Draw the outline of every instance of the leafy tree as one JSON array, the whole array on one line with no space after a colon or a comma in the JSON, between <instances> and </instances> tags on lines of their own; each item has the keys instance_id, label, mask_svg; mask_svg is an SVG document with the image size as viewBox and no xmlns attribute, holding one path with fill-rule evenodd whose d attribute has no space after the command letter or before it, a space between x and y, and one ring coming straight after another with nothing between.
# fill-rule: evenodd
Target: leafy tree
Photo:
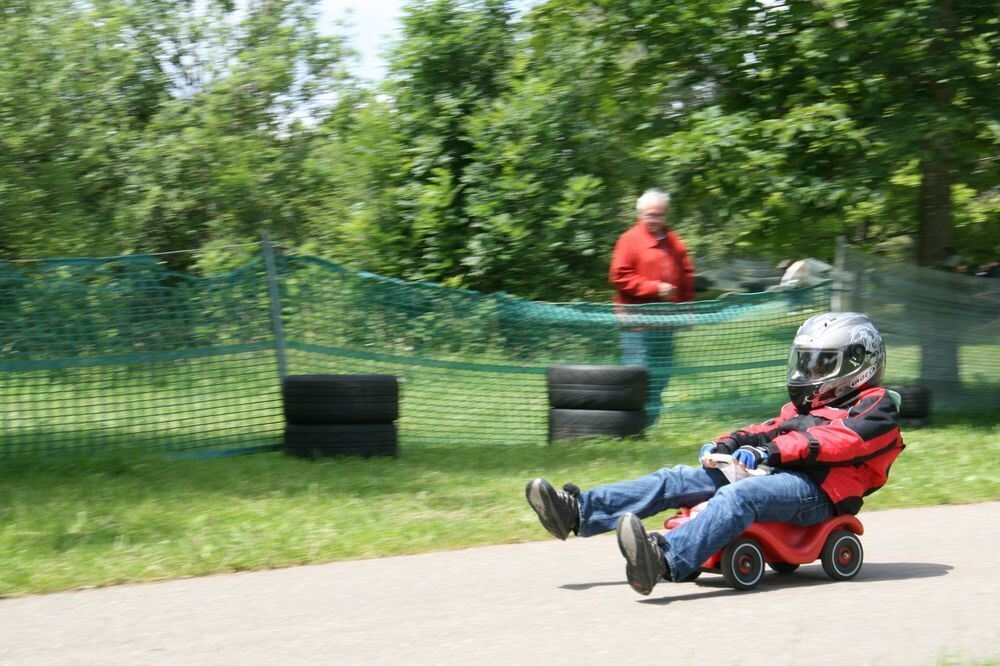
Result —
<instances>
[{"instance_id":1,"label":"leafy tree","mask_svg":"<svg viewBox=\"0 0 1000 666\"><path fill-rule=\"evenodd\" d=\"M259 227L274 227L278 234L300 230L306 192L317 184L301 179L299 166L320 134L312 121L339 91L346 77L339 65L347 55L340 41L317 35L313 0L262 0L246 3L238 14L233 3L187 0L153 3L108 0L86 3L41 2L12 3L4 10L0 44L0 179L0 222L5 255L43 256L184 250L255 237ZM174 268L189 268L191 254L169 256Z\"/></svg>"},{"instance_id":2,"label":"leafy tree","mask_svg":"<svg viewBox=\"0 0 1000 666\"><path fill-rule=\"evenodd\" d=\"M126 168L125 157L165 95L169 83L147 31L149 17L140 8L123 3L72 3L45 1L6 3L0 31L0 206L0 243L6 256L45 256L114 251L116 237L108 228L108 221L114 214Z\"/></svg>"},{"instance_id":3,"label":"leafy tree","mask_svg":"<svg viewBox=\"0 0 1000 666\"><path fill-rule=\"evenodd\" d=\"M957 185L981 194L996 181L998 143L995 95L1000 79L995 63L1000 59L1000 24L993 3L930 0L896 3L818 0L814 2L780 2L672 3L633 2L622 5L619 34L645 45L643 68L671 70L689 86L707 91L705 103L689 106L688 135L666 135L652 144L653 157L666 163L685 185L694 185L697 198L723 210L724 225L743 235L757 230L778 239L793 237L782 230L812 206L811 225L825 239L848 230L838 219L855 221L860 241L901 232L918 235L917 260L928 265L941 263L953 242L954 192ZM718 157L739 144L767 161L751 160L750 166L765 169L752 179L739 177L747 162ZM767 212L776 196L786 201L790 184L804 206ZM695 168L677 168L672 158L679 145L685 163L714 174L703 190ZM916 166L919 181L903 192L900 176ZM730 189L714 182L730 171ZM729 207L735 189L742 193L741 202ZM699 152L692 137L713 146Z\"/></svg>"},{"instance_id":4,"label":"leafy tree","mask_svg":"<svg viewBox=\"0 0 1000 666\"><path fill-rule=\"evenodd\" d=\"M929 192L925 126L939 124L929 86L936 75L952 71L942 61L923 57L937 5L921 1L897 10L886 4L761 3L732 0L716 3L589 0L551 0L537 5L520 24L511 24L505 3L438 1L408 5L403 37L392 54L389 85L338 117L343 126L320 152L344 162L336 168L317 153L316 167L330 169L332 194L315 237L337 239L336 254L383 272L485 290L506 290L537 298L606 298L605 263L615 236L630 222L632 198L645 187L662 184L676 191L674 221L699 258L712 262L737 251L832 258L835 237L846 234L864 243L901 235L933 236L924 190ZM971 122L963 173L952 167L960 196L951 208L960 224L957 239L989 238L996 207L994 163L986 157L997 149L988 98L967 93L960 112L944 107L945 120L957 116ZM962 40L948 43L966 89L996 76L983 67L995 51L995 22L981 6L965 4L956 16ZM912 69L926 85L908 88ZM907 115L905 105L931 109Z\"/></svg>"},{"instance_id":5,"label":"leafy tree","mask_svg":"<svg viewBox=\"0 0 1000 666\"><path fill-rule=\"evenodd\" d=\"M984 223L997 227L995 184L999 175L995 93L1000 86L1000 23L994 3L920 0L904 3L816 0L812 2L731 2L712 5L727 12L704 24L697 20L686 25L709 46L696 50L695 62L671 47L683 38L668 19L682 4L664 8L655 3L629 3L625 12L641 7L646 43L669 44L661 50L649 48L650 59L679 67L689 84L710 90L708 105L693 110L687 130L651 141L651 158L662 160L700 203L710 202L721 228L752 244L807 250L809 241L832 248L831 237L847 232L846 224L856 224L855 237L862 242L899 233L916 235L916 260L922 265L941 265L954 250L956 217L963 220L963 235ZM957 349L930 338L923 347L923 376L958 384ZM925 326L928 331L948 324L938 321ZM1000 251L994 231L991 253Z\"/></svg>"},{"instance_id":6,"label":"leafy tree","mask_svg":"<svg viewBox=\"0 0 1000 666\"><path fill-rule=\"evenodd\" d=\"M469 221L464 213L466 197L464 179L474 148L466 126L470 117L503 90L502 76L514 43L511 13L507 0L436 0L406 4L402 21L402 37L390 51L387 80L379 90L358 95L332 113L325 124L330 145L316 147L309 164L316 178L327 173L329 193L309 224L317 237L331 240L324 252L349 263L397 276L464 286L463 248L469 234Z\"/></svg>"},{"instance_id":7,"label":"leafy tree","mask_svg":"<svg viewBox=\"0 0 1000 666\"><path fill-rule=\"evenodd\" d=\"M470 115L502 92L501 78L509 59L512 42L511 12L507 0L478 0L474 1L436 0L408 3L402 22L403 37L390 55L388 93L393 99L398 131L406 146L406 179L395 188L402 239L409 247L407 273L416 277L461 284L461 260L469 229L464 209L466 198L462 176L470 164L473 147L465 126Z\"/></svg>"},{"instance_id":8,"label":"leafy tree","mask_svg":"<svg viewBox=\"0 0 1000 666\"><path fill-rule=\"evenodd\" d=\"M118 220L121 227L129 229L130 249L170 251L241 240L255 240L260 229L273 229L276 236L295 238L305 223L305 209L317 184L304 176L302 166L314 144L324 136L313 125L327 98L337 97L347 76L339 66L346 54L338 40L321 36L316 32L314 3L295 0L271 0L248 3L243 17L236 22L229 7L208 7L205 14L182 26L188 33L175 33L173 45L181 86L162 106L129 156L132 166Z\"/></svg>"},{"instance_id":9,"label":"leafy tree","mask_svg":"<svg viewBox=\"0 0 1000 666\"><path fill-rule=\"evenodd\" d=\"M470 232L462 254L467 284L480 289L503 289L536 298L604 300L607 296L607 260L616 238L631 222L630 204L642 187L657 184L643 162L634 158L644 133L632 130L637 116L647 115L647 110L621 99L621 79L611 76L618 64L602 45L544 35L541 30L532 32L532 47L513 64L508 91L470 118L468 128L476 149L464 180L468 193L465 213L470 221Z\"/></svg>"},{"instance_id":10,"label":"leafy tree","mask_svg":"<svg viewBox=\"0 0 1000 666\"><path fill-rule=\"evenodd\" d=\"M153 3L118 0L73 3L8 1L0 15L0 249L6 257L211 248L256 237L257 229L269 226L277 239L390 275L549 299L607 299L606 264L615 236L630 222L633 197L647 186L663 186L676 192L672 219L702 265L736 251L830 258L838 234L870 245L897 236L916 236L919 261L938 264L951 247L980 261L995 259L998 246L1000 124L996 121L1000 20L985 0L909 0L904 4L853 0L761 1L546 0L516 20L513 0L414 0L405 7L402 36L391 50L388 79L378 88L360 88L341 68L349 54L340 41L317 34L315 0L218 1L175 0ZM208 252L200 260L206 270L221 264L221 253Z\"/></svg>"}]
</instances>

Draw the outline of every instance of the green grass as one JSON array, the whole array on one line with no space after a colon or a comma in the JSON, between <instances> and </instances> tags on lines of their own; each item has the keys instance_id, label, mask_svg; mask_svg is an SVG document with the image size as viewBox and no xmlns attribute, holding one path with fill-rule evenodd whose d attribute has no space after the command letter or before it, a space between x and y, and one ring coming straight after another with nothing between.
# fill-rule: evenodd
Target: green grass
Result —
<instances>
[{"instance_id":1,"label":"green grass","mask_svg":"<svg viewBox=\"0 0 1000 666\"><path fill-rule=\"evenodd\" d=\"M312 463L276 453L234 458L167 460L123 454L107 458L24 459L0 463L0 597L345 559L374 557L548 538L523 500L523 483L539 474L557 483L570 480L586 487L636 476L665 465L693 462L699 443L727 428L718 424L687 425L641 440L590 440L538 446L427 445L404 447L398 459L330 459ZM890 483L868 500L865 510L1000 499L1000 466L997 461L999 427L993 417L970 424L939 417L937 426L904 433L908 448L894 467Z\"/></svg>"}]
</instances>

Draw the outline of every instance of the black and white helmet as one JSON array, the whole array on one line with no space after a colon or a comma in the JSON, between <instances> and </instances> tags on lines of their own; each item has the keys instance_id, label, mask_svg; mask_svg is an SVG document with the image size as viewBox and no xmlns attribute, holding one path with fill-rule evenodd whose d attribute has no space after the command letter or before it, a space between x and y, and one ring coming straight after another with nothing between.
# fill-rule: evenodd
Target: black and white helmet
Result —
<instances>
[{"instance_id":1,"label":"black and white helmet","mask_svg":"<svg viewBox=\"0 0 1000 666\"><path fill-rule=\"evenodd\" d=\"M787 365L787 386L791 401L801 413L838 401L850 398L866 388L880 385L885 367L885 348L881 335L865 314L849 313L826 313L812 317L804 322L797 331Z\"/></svg>"}]
</instances>

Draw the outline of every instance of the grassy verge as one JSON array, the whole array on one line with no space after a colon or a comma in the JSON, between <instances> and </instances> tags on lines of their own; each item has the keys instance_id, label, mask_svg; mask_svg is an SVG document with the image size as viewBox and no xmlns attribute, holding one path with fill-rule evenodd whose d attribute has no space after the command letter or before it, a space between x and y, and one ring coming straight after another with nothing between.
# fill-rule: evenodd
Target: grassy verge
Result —
<instances>
[{"instance_id":1,"label":"grassy verge","mask_svg":"<svg viewBox=\"0 0 1000 666\"><path fill-rule=\"evenodd\" d=\"M548 538L523 500L522 487L531 476L544 475L557 484L570 479L583 487L634 477L664 465L693 462L698 443L724 429L710 425L693 426L640 441L591 440L545 446L424 445L405 448L398 459L333 459L312 463L275 454L201 460L168 460L132 457L25 460L0 464L0 548L5 563L0 569L0 596L4 596L356 558L373 557ZM1000 470L995 453L1000 427L991 419L969 424L940 419L936 426L904 434L909 447L896 464L889 484L868 500L866 510L1000 499Z\"/></svg>"}]
</instances>

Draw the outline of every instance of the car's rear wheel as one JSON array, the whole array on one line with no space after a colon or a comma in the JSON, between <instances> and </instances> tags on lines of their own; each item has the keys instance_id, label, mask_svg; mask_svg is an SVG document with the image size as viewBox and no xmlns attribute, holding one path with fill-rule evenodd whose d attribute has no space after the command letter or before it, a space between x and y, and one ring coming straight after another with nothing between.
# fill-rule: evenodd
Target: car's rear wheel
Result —
<instances>
[{"instance_id":1,"label":"car's rear wheel","mask_svg":"<svg viewBox=\"0 0 1000 666\"><path fill-rule=\"evenodd\" d=\"M833 533L828 537L823 549L821 557L822 567L829 577L835 580L849 580L855 577L860 570L863 562L863 550L860 540L855 533L844 530L840 530Z\"/></svg>"}]
</instances>

